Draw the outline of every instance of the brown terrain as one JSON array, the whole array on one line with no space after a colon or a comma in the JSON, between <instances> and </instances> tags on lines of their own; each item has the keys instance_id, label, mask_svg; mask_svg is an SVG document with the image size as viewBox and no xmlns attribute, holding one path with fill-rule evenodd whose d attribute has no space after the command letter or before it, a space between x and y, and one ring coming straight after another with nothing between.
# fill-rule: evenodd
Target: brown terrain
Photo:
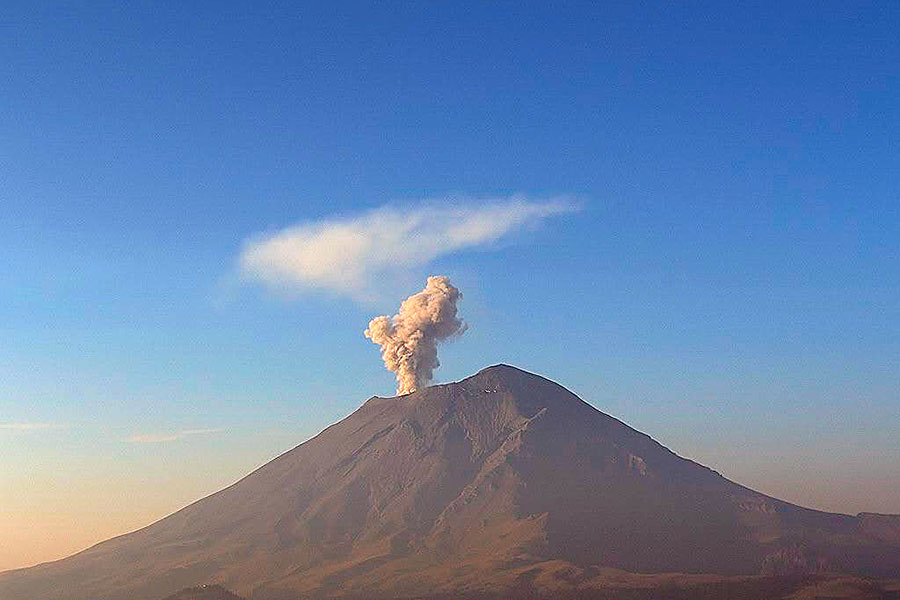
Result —
<instances>
[{"instance_id":1,"label":"brown terrain","mask_svg":"<svg viewBox=\"0 0 900 600\"><path fill-rule=\"evenodd\" d=\"M301 598L742 598L899 598L898 584L886 579L900 577L900 516L868 514L853 516L808 510L747 489L692 461L681 458L647 436L597 410L552 381L500 364L457 383L435 386L396 398L372 397L354 413L227 488L141 530L102 543L66 559L0 574L0 600L145 600L206 598L201 593L229 594L223 589L189 587L215 583L252 600L295 600Z\"/></svg>"},{"instance_id":2,"label":"brown terrain","mask_svg":"<svg viewBox=\"0 0 900 600\"><path fill-rule=\"evenodd\" d=\"M245 600L218 585L202 585L184 589L164 599L165 600Z\"/></svg>"}]
</instances>

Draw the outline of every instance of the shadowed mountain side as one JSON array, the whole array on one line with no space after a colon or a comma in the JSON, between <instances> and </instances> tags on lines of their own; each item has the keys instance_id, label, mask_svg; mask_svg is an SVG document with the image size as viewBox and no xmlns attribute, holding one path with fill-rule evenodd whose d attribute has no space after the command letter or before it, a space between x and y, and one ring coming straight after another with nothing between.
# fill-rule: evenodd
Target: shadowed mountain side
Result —
<instances>
[{"instance_id":1,"label":"shadowed mountain side","mask_svg":"<svg viewBox=\"0 0 900 600\"><path fill-rule=\"evenodd\" d=\"M165 600L245 600L218 585L202 585L184 589L164 599Z\"/></svg>"},{"instance_id":2,"label":"shadowed mountain side","mask_svg":"<svg viewBox=\"0 0 900 600\"><path fill-rule=\"evenodd\" d=\"M137 532L107 541L67 559L0 575L0 600L156 600L185 587L213 581L254 600L349 595L392 597L461 592L501 592L532 581L546 589L574 589L595 580L597 565L631 571L774 575L831 571L877 576L900 574L899 517L886 515L847 516L804 509L749 490L696 463L681 458L643 434L597 410L552 381L500 364L457 383L431 387L396 398L371 398L354 413L235 484Z\"/></svg>"}]
</instances>

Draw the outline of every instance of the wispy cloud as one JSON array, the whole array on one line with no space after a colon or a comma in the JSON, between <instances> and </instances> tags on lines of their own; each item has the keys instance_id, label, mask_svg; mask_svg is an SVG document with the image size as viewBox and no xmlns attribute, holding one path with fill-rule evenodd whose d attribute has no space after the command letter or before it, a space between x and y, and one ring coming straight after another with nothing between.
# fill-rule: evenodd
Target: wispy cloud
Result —
<instances>
[{"instance_id":1,"label":"wispy cloud","mask_svg":"<svg viewBox=\"0 0 900 600\"><path fill-rule=\"evenodd\" d=\"M0 430L25 431L45 430L58 429L63 429L68 426L64 424L43 422L14 422L10 423L0 423Z\"/></svg>"},{"instance_id":2,"label":"wispy cloud","mask_svg":"<svg viewBox=\"0 0 900 600\"><path fill-rule=\"evenodd\" d=\"M137 434L130 437L125 441L131 443L160 443L171 442L191 436L220 432L222 429L204 428L202 429L191 429L168 433L146 434Z\"/></svg>"},{"instance_id":3,"label":"wispy cloud","mask_svg":"<svg viewBox=\"0 0 900 600\"><path fill-rule=\"evenodd\" d=\"M215 433L222 431L221 428L203 428L199 429L193 429L183 430L178 433L181 437L193 435Z\"/></svg>"},{"instance_id":4,"label":"wispy cloud","mask_svg":"<svg viewBox=\"0 0 900 600\"><path fill-rule=\"evenodd\" d=\"M575 210L575 205L564 199L533 200L523 197L474 199L463 202L446 200L407 210L394 207L384 207L354 216L301 223L273 233L257 236L245 241L239 260L240 271L245 278L258 281L279 292L294 292L308 290L326 290L358 297L369 287L373 278L381 274L399 271L426 264L441 256L493 242L515 231L540 222L550 217Z\"/></svg>"}]
</instances>

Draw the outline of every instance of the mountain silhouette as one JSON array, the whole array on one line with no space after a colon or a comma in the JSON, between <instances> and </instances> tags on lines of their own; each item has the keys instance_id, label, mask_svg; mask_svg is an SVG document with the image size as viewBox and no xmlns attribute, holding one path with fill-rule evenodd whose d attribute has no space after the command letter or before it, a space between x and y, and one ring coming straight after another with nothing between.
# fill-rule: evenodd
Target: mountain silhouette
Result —
<instances>
[{"instance_id":1,"label":"mountain silhouette","mask_svg":"<svg viewBox=\"0 0 900 600\"><path fill-rule=\"evenodd\" d=\"M681 458L646 435L597 410L551 380L499 364L459 382L429 387L401 397L372 397L354 413L230 486L138 531L112 539L63 560L0 574L0 600L158 600L187 587L216 583L252 600L340 597L391 598L431 594L497 593L505 589L566 590L599 584L629 572L737 575L778 575L833 572L875 577L900 576L900 516L865 514L850 516L807 509L752 491L695 462Z\"/></svg>"}]
</instances>

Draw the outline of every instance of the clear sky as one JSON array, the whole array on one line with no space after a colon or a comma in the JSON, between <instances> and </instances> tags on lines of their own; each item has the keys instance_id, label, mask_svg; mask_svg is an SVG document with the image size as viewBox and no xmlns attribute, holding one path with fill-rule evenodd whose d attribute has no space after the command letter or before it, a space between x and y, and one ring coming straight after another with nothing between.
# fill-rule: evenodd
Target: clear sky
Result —
<instances>
[{"instance_id":1,"label":"clear sky","mask_svg":"<svg viewBox=\"0 0 900 600\"><path fill-rule=\"evenodd\" d=\"M900 512L900 3L867 3L582 3L7 3L0 8L0 563L0 570L56 558L157 519L233 481L347 414L372 394L391 395L395 382L362 332L372 316L391 313L432 274L448 275L464 294L460 309L470 331L442 351L437 381L455 380L500 361L546 375L676 451L760 491L824 510ZM287 291L241 263L249 249L285 235L326 235L335 228L377 237L376 251L346 252L343 242L300 248L332 261L323 272ZM429 225L475 214L467 244L440 228L400 235L401 254L377 227L412 213ZM421 237L435 232L451 242L430 246ZM482 211L508 211L497 220Z\"/></svg>"}]
</instances>

